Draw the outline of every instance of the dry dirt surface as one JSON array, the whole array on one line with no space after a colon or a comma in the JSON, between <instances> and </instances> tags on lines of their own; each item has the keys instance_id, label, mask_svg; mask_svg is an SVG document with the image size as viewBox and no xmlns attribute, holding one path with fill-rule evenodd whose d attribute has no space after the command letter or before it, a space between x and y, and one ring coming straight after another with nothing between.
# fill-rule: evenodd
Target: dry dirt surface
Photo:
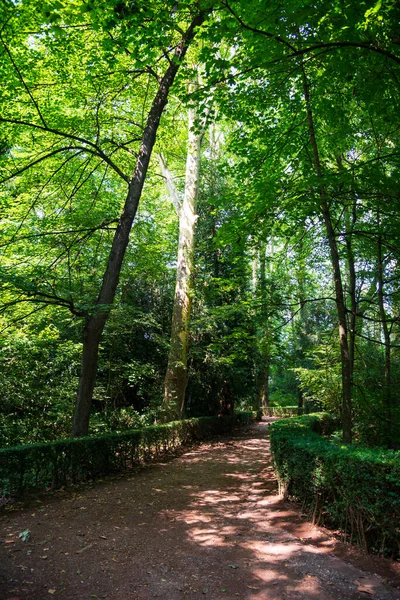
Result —
<instances>
[{"instance_id":1,"label":"dry dirt surface","mask_svg":"<svg viewBox=\"0 0 400 600\"><path fill-rule=\"evenodd\" d=\"M309 524L295 507L279 498L269 455L268 421L240 430L229 439L223 438L188 449L178 457L123 476L68 490L32 503L29 507L11 506L0 516L0 600L90 599L129 600L203 598L207 600L295 600L299 599L340 600L371 598L378 600L400 599L400 564L367 555L342 542L332 533ZM28 530L29 539L24 542L18 535Z\"/></svg>"}]
</instances>

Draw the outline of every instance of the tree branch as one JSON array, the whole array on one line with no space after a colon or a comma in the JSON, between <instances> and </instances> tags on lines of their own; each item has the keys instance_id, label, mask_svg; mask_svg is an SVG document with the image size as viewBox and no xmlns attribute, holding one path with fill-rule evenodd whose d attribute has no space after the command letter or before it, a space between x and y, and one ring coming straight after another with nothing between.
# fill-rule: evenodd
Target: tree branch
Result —
<instances>
[{"instance_id":1,"label":"tree branch","mask_svg":"<svg viewBox=\"0 0 400 600\"><path fill-rule=\"evenodd\" d=\"M100 230L109 230L109 225L114 223L118 223L118 219L109 219L101 222L98 226L94 227L81 228L77 229L60 230L44 232L22 236L18 238L14 238L11 240L3 244L0 244L0 248L6 247L11 245L11 244L20 242L24 240L33 239L37 239L43 237L52 236L67 235L84 233L93 232Z\"/></svg>"},{"instance_id":2,"label":"tree branch","mask_svg":"<svg viewBox=\"0 0 400 600\"><path fill-rule=\"evenodd\" d=\"M0 122L24 126L40 130L49 133L84 144L85 146L89 146L89 148L85 147L84 150L98 156L104 160L125 182L129 183L129 177L111 160L97 144L78 136L57 130L53 128L15 119L9 119L0 117Z\"/></svg>"},{"instance_id":3,"label":"tree branch","mask_svg":"<svg viewBox=\"0 0 400 600\"><path fill-rule=\"evenodd\" d=\"M35 107L40 119L42 123L46 129L47 125L41 112L38 104L31 92L24 79L20 70L15 62L9 49L0 32L0 40L2 43L6 52L9 57L12 64L16 72L31 100Z\"/></svg>"},{"instance_id":4,"label":"tree branch","mask_svg":"<svg viewBox=\"0 0 400 600\"><path fill-rule=\"evenodd\" d=\"M360 49L364 49L383 55L397 63L400 64L400 57L379 46L375 45L371 42L352 42L348 41L334 42L319 43L299 50L282 37L246 24L235 12L226 0L223 4L244 29L276 41L284 45L292 50L292 54L286 56L288 58L298 57L316 50L326 49L326 50L339 48L352 47Z\"/></svg>"}]
</instances>

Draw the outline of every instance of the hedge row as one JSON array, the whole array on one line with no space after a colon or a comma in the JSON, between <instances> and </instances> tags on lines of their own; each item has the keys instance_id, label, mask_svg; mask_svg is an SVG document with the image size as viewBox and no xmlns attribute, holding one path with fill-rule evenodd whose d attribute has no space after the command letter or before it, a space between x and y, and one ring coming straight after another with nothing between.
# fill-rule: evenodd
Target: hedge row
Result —
<instances>
[{"instance_id":1,"label":"hedge row","mask_svg":"<svg viewBox=\"0 0 400 600\"><path fill-rule=\"evenodd\" d=\"M400 558L400 452L343 445L331 442L320 435L331 434L337 424L326 414L315 414L275 422L270 426L273 461L281 491L286 497L301 501L317 523L341 529L350 541L355 541L365 549L396 558Z\"/></svg>"},{"instance_id":2,"label":"hedge row","mask_svg":"<svg viewBox=\"0 0 400 600\"><path fill-rule=\"evenodd\" d=\"M205 417L146 427L118 433L67 439L51 442L17 446L0 449L0 496L21 496L29 490L39 491L50 488L55 489L68 484L93 479L102 475L128 470L134 465L161 455L182 445L208 438L218 434L229 432L233 426L246 424L255 419L255 412L240 412L231 417Z\"/></svg>"},{"instance_id":3,"label":"hedge row","mask_svg":"<svg viewBox=\"0 0 400 600\"><path fill-rule=\"evenodd\" d=\"M288 416L286 417L293 416L302 415L308 413L308 410L305 408L300 408L297 406L289 406L283 407L278 406L274 407L263 407L262 410L264 416L271 417Z\"/></svg>"}]
</instances>

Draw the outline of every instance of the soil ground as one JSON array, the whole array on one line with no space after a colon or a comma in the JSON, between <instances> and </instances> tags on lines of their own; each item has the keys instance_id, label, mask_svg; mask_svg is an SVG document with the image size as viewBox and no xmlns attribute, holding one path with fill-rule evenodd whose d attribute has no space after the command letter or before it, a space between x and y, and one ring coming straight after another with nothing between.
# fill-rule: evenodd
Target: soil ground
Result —
<instances>
[{"instance_id":1,"label":"soil ground","mask_svg":"<svg viewBox=\"0 0 400 600\"><path fill-rule=\"evenodd\" d=\"M354 547L340 541L334 533L311 525L301 514L299 509L279 498L269 455L268 421L238 431L230 439L222 438L188 449L177 458L144 468L138 472L59 492L23 507L15 505L7 509L0 518L0 600L94 599L129 600L203 598L207 600L297 600L303 598L319 600L350 600L369 597L378 600L400 599L400 564L364 554ZM17 536L27 529L31 540L24 542Z\"/></svg>"}]
</instances>

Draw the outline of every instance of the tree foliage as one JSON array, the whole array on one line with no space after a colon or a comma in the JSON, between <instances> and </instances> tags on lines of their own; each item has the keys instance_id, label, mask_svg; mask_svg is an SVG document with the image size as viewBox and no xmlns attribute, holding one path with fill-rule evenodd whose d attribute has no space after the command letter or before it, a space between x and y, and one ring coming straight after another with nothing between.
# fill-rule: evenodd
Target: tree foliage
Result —
<instances>
[{"instance_id":1,"label":"tree foliage","mask_svg":"<svg viewBox=\"0 0 400 600\"><path fill-rule=\"evenodd\" d=\"M400 376L399 353L399 132L400 54L398 48L398 8L395 2L317 3L288 0L270 7L257 0L213 3L185 0L173 6L161 0L148 2L14 1L3 2L0 29L0 128L1 278L2 282L0 376L5 392L1 415L5 444L67 436L78 382L90 379L78 357L99 354L89 369L96 378L85 390L85 415L75 411L75 433L84 432L92 398L92 428L105 431L157 419L162 401L162 384L168 358L178 224L165 192L158 162L149 158L154 142L173 168L177 190L183 190L183 161L187 151L186 116L191 109L199 116L192 132L199 131L206 114L210 128L203 141L188 357L186 411L190 415L213 414L230 405L311 403L339 413L345 420L345 436L367 443L397 447L400 412L397 390ZM122 270L110 284L115 294L104 293L108 275L116 273L112 260L125 220L134 226L117 261ZM201 76L201 86L187 90L197 71ZM92 349L87 340L95 325L97 329ZM347 379L338 375L345 359ZM135 199L126 203L135 185ZM187 50L189 61L180 61Z\"/></svg>"}]
</instances>

